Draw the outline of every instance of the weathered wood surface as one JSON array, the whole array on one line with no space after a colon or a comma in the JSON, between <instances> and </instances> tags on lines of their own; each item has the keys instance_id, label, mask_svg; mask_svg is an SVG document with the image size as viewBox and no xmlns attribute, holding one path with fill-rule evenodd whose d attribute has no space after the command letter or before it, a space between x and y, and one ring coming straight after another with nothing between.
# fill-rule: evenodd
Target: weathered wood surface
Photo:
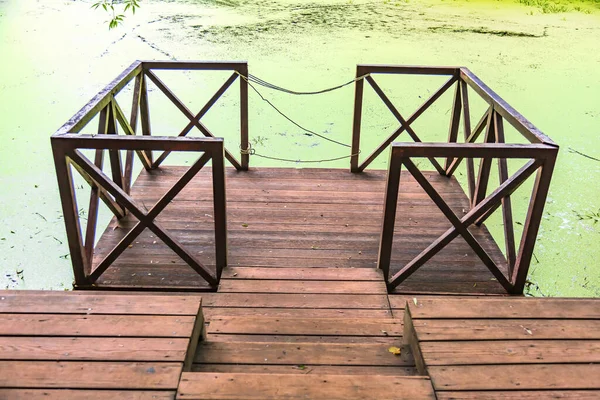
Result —
<instances>
[{"instance_id":1,"label":"weathered wood surface","mask_svg":"<svg viewBox=\"0 0 600 400\"><path fill-rule=\"evenodd\" d=\"M0 291L0 398L77 398L174 399L182 369L191 367L191 361L204 326L201 310L201 298L196 295L113 294L104 292L92 292Z\"/></svg>"},{"instance_id":2,"label":"weathered wood surface","mask_svg":"<svg viewBox=\"0 0 600 400\"><path fill-rule=\"evenodd\" d=\"M189 381L206 380L207 376L242 373L260 382L267 376L292 375L296 376L313 375L325 379L329 376L353 375L355 383L352 389L346 387L344 381L336 383L339 394L364 393L372 377L386 377L395 382L399 377L415 376L417 372L409 347L403 346L403 318L394 318L390 309L382 274L372 269L354 269L342 270L334 268L238 268L226 269L218 293L203 293L203 304L208 323L207 340L198 346ZM289 396L273 395L268 384L260 389L240 392L240 398L296 398L310 392L309 398L330 398L320 389L310 387L311 381L295 380L289 391ZM195 386L194 395L205 399L215 398L214 387L210 386ZM394 355L388 350L392 346L401 348L401 355ZM229 398L227 384L221 388L224 398ZM335 287L345 288L341 295Z\"/></svg>"},{"instance_id":3,"label":"weathered wood surface","mask_svg":"<svg viewBox=\"0 0 600 400\"><path fill-rule=\"evenodd\" d=\"M354 175L344 170L262 168L243 172L227 169L228 264L233 269L224 272L224 277L233 277L234 272L245 278L254 273L256 278L278 280L277 273L286 268L293 269L306 280L334 280L350 269L373 269L376 265L380 236L386 171L372 171ZM209 289L201 278L152 233L145 230L99 279L98 286L104 288L203 290ZM214 271L214 223L210 168L201 171L158 217L157 221L208 268ZM504 293L503 289L464 240L458 238L397 289L402 292ZM415 257L451 225L412 177L402 174L391 271L395 272ZM184 167L162 167L151 172L142 171L130 193L137 202L149 208L169 189L184 172ZM443 177L436 173L424 173L458 216L469 209L469 201L456 180ZM137 222L131 215L111 222L98 243L94 260L96 266ZM494 260L500 260L502 255L486 228L473 228L473 234ZM315 272L314 278L304 278L310 269L331 271L324 276ZM362 280L374 280L373 272L367 272ZM255 267L247 272L240 271L244 267ZM268 279L269 269L277 269Z\"/></svg>"},{"instance_id":4,"label":"weathered wood surface","mask_svg":"<svg viewBox=\"0 0 600 400\"><path fill-rule=\"evenodd\" d=\"M397 319L353 318L297 318L261 317L257 316L239 317L221 316L211 318L207 333L224 334L245 334L250 333L266 335L295 335L318 336L322 335L335 336L402 336L403 332L402 320Z\"/></svg>"},{"instance_id":5,"label":"weathered wood surface","mask_svg":"<svg viewBox=\"0 0 600 400\"><path fill-rule=\"evenodd\" d=\"M600 299L524 298L511 298L428 296L390 296L391 306L407 305L404 336L412 349L418 369L431 377L438 399L547 398L571 398L576 399L597 398L600 393L600 335Z\"/></svg>"},{"instance_id":6,"label":"weathered wood surface","mask_svg":"<svg viewBox=\"0 0 600 400\"><path fill-rule=\"evenodd\" d=\"M102 400L112 400L116 399L131 400L173 400L176 394L172 391L144 391L138 390L134 391L120 390L84 390L62 389L0 389L0 399L31 399L35 400L39 399L50 400L77 399Z\"/></svg>"},{"instance_id":7,"label":"weathered wood surface","mask_svg":"<svg viewBox=\"0 0 600 400\"><path fill-rule=\"evenodd\" d=\"M429 379L422 377L406 377L372 376L365 380L358 381L356 375L268 374L220 373L204 374L184 373L178 392L177 399L203 399L207 400L236 399L254 399L258 400L273 399L360 400L370 398L384 400L389 399L399 400L403 399L420 400L435 398Z\"/></svg>"}]
</instances>

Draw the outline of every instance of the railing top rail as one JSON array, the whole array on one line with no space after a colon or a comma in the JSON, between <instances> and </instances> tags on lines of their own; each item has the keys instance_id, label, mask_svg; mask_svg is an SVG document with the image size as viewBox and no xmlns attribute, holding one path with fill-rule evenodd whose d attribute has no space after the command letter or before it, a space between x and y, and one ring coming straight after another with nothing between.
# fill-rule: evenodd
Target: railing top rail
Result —
<instances>
[{"instance_id":1,"label":"railing top rail","mask_svg":"<svg viewBox=\"0 0 600 400\"><path fill-rule=\"evenodd\" d=\"M93 98L62 126L56 131L54 135L60 135L70 133L76 133L80 130L103 108L110 102L112 97L119 93L130 81L142 71L142 62L138 60L134 62L110 83L98 93Z\"/></svg>"},{"instance_id":2,"label":"railing top rail","mask_svg":"<svg viewBox=\"0 0 600 400\"><path fill-rule=\"evenodd\" d=\"M393 74L398 73L403 74L426 75L447 75L449 76L458 74L461 67L453 66L421 66L399 65L388 65L366 64L357 64L357 70L361 76L368 73L379 74Z\"/></svg>"},{"instance_id":3,"label":"railing top rail","mask_svg":"<svg viewBox=\"0 0 600 400\"><path fill-rule=\"evenodd\" d=\"M85 105L54 133L54 135L61 135L71 133L77 133L103 108L135 77L143 71L150 70L226 70L235 71L244 75L248 75L248 63L245 61L226 61L222 62L216 61L148 61L136 60L120 74L110 83L99 92Z\"/></svg>"},{"instance_id":4,"label":"railing top rail","mask_svg":"<svg viewBox=\"0 0 600 400\"><path fill-rule=\"evenodd\" d=\"M405 157L448 157L471 158L533 158L542 159L555 157L558 150L556 146L544 144L513 144L491 143L429 143L421 142L417 143L405 142L396 142L392 144L392 152L394 156Z\"/></svg>"},{"instance_id":5,"label":"railing top rail","mask_svg":"<svg viewBox=\"0 0 600 400\"><path fill-rule=\"evenodd\" d=\"M557 146L554 141L544 134L496 93L484 83L465 66L460 69L460 77L474 90L483 98L494 107L494 109L531 142L540 142L548 145Z\"/></svg>"},{"instance_id":6,"label":"railing top rail","mask_svg":"<svg viewBox=\"0 0 600 400\"><path fill-rule=\"evenodd\" d=\"M170 61L172 60L158 61L149 60L147 61L141 61L144 70L155 70L159 69L168 70L233 70L247 75L248 67L247 61Z\"/></svg>"},{"instance_id":7,"label":"railing top rail","mask_svg":"<svg viewBox=\"0 0 600 400\"><path fill-rule=\"evenodd\" d=\"M222 151L224 143L223 138L203 137L181 137L159 136L132 136L110 135L65 134L63 135L54 136L50 139L54 144L58 144L73 149L97 149L120 150L162 150L187 152L208 151Z\"/></svg>"}]
</instances>

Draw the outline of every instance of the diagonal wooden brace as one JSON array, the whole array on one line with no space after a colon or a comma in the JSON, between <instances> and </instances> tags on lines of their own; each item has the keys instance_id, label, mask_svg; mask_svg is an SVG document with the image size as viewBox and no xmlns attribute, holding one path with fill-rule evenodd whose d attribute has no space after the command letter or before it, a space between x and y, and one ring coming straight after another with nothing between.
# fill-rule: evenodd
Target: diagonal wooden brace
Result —
<instances>
[{"instance_id":1,"label":"diagonal wooden brace","mask_svg":"<svg viewBox=\"0 0 600 400\"><path fill-rule=\"evenodd\" d=\"M107 177L104 173L88 160L75 150L66 155L70 158L94 180L98 186L102 187L137 218L139 222L134 228L135 232L122 240L114 250L124 251L128 244L147 227L154 233L212 286L216 286L217 280L207 268L203 265L174 238L170 235L154 220L176 194L180 192L183 188L210 159L210 155L205 153L196 162L180 179L155 205L148 213L135 204L132 198ZM102 261L102 269L98 268L91 275L92 280L96 279L111 265ZM112 251L107 258L111 257Z\"/></svg>"},{"instance_id":2,"label":"diagonal wooden brace","mask_svg":"<svg viewBox=\"0 0 600 400\"><path fill-rule=\"evenodd\" d=\"M538 160L531 160L484 199L459 220L461 225L466 228L474 223L482 217L491 215L491 211L496 210L501 204L501 199L510 195L542 165L542 162ZM405 280L455 238L460 234L457 227L453 226L432 243L417 256L392 277L388 284L388 288L393 289Z\"/></svg>"}]
</instances>

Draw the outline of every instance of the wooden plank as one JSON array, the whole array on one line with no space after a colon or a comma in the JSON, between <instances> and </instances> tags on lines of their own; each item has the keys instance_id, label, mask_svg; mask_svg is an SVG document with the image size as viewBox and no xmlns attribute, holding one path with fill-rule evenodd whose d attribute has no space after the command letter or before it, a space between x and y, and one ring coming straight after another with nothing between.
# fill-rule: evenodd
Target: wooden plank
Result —
<instances>
[{"instance_id":1,"label":"wooden plank","mask_svg":"<svg viewBox=\"0 0 600 400\"><path fill-rule=\"evenodd\" d=\"M491 365L483 367L478 365L470 366L431 366L428 368L435 391L476 390L526 390L549 389L598 389L599 385L598 380L592 378L600 376L600 364L546 364L512 365Z\"/></svg>"},{"instance_id":2,"label":"wooden plank","mask_svg":"<svg viewBox=\"0 0 600 400\"><path fill-rule=\"evenodd\" d=\"M567 321L558 319L449 319L416 319L413 323L419 335L419 342L449 340L528 340L551 339L600 339L600 320L571 320Z\"/></svg>"},{"instance_id":3,"label":"wooden plank","mask_svg":"<svg viewBox=\"0 0 600 400\"><path fill-rule=\"evenodd\" d=\"M115 399L130 400L171 400L175 399L176 391L143 391L131 390L127 391L121 390L83 390L61 389L0 389L0 398L5 399L27 399L35 400L39 399L50 400L77 399L102 400L111 400Z\"/></svg>"},{"instance_id":4,"label":"wooden plank","mask_svg":"<svg viewBox=\"0 0 600 400\"><path fill-rule=\"evenodd\" d=\"M400 336L386 336L383 334L380 336L329 336L323 335L317 336L295 335L273 335L251 334L220 334L210 333L209 340L212 342L227 342L231 343L254 342L273 342L296 343L371 343L381 343L390 346L396 346Z\"/></svg>"},{"instance_id":5,"label":"wooden plank","mask_svg":"<svg viewBox=\"0 0 600 400\"><path fill-rule=\"evenodd\" d=\"M291 280L315 280L319 281L330 280L336 281L341 280L364 281L382 281L382 276L380 270L369 268L270 268L256 268L230 267L223 271L222 279L245 279L278 280L282 279Z\"/></svg>"},{"instance_id":6,"label":"wooden plank","mask_svg":"<svg viewBox=\"0 0 600 400\"><path fill-rule=\"evenodd\" d=\"M189 371L192 365L194 356L196 352L199 341L206 340L205 320L203 312L201 307L199 307L197 316L196 316L194 324L188 343L186 350L184 362L184 371Z\"/></svg>"},{"instance_id":7,"label":"wooden plank","mask_svg":"<svg viewBox=\"0 0 600 400\"><path fill-rule=\"evenodd\" d=\"M295 399L352 400L356 399L375 398L382 400L389 399L436 399L429 379L421 377L410 377L370 376L357 382L357 377L350 375L311 375L273 374L265 375L225 373L214 373L196 374L184 373L176 398L181 399L204 399L208 400L225 399Z\"/></svg>"},{"instance_id":8,"label":"wooden plank","mask_svg":"<svg viewBox=\"0 0 600 400\"><path fill-rule=\"evenodd\" d=\"M89 315L67 314L50 315L46 314L0 314L0 336L92 336L96 337L109 336L136 337L190 337L195 318L191 316L169 316L111 315Z\"/></svg>"},{"instance_id":9,"label":"wooden plank","mask_svg":"<svg viewBox=\"0 0 600 400\"><path fill-rule=\"evenodd\" d=\"M0 313L22 313L79 314L125 314L154 315L188 315L197 316L200 303L200 296L161 296L149 295L127 296L97 292L74 295L70 293L49 291L33 294L28 292L12 291L0 291Z\"/></svg>"},{"instance_id":10,"label":"wooden plank","mask_svg":"<svg viewBox=\"0 0 600 400\"><path fill-rule=\"evenodd\" d=\"M484 341L463 341L423 342L419 344L425 362L428 366L439 365L470 365L503 364L536 364L559 363L563 364L576 363L600 363L600 340L545 340L511 341L498 340L492 341L486 340ZM568 324L564 325L568 330Z\"/></svg>"},{"instance_id":11,"label":"wooden plank","mask_svg":"<svg viewBox=\"0 0 600 400\"><path fill-rule=\"evenodd\" d=\"M176 361L183 362L190 339L176 338L102 338L88 337L84 338L72 337L8 337L0 337L0 360L20 360L107 361Z\"/></svg>"},{"instance_id":12,"label":"wooden plank","mask_svg":"<svg viewBox=\"0 0 600 400\"><path fill-rule=\"evenodd\" d=\"M385 284L383 281L321 281L303 281L271 280L267 282L252 280L223 280L219 287L219 293L283 293L332 294L336 293L343 294L384 294L387 292Z\"/></svg>"},{"instance_id":13,"label":"wooden plank","mask_svg":"<svg viewBox=\"0 0 600 400\"><path fill-rule=\"evenodd\" d=\"M416 368L420 375L427 376L428 374L426 365L422 355L420 343L419 344L417 333L413 325L413 320L411 316L410 309L407 308L404 313L403 317L404 321L404 343L410 347L414 360Z\"/></svg>"},{"instance_id":14,"label":"wooden plank","mask_svg":"<svg viewBox=\"0 0 600 400\"><path fill-rule=\"evenodd\" d=\"M339 318L298 318L260 317L253 316L249 317L212 317L207 333L237 334L277 335L338 336L403 336L403 325L401 320L395 319L381 319Z\"/></svg>"},{"instance_id":15,"label":"wooden plank","mask_svg":"<svg viewBox=\"0 0 600 400\"><path fill-rule=\"evenodd\" d=\"M388 309L387 295L352 295L330 294L261 294L229 293L225 294L215 293L205 293L203 303L205 307L240 307L259 308L263 307L290 308L306 308L317 309L321 308L338 309Z\"/></svg>"},{"instance_id":16,"label":"wooden plank","mask_svg":"<svg viewBox=\"0 0 600 400\"><path fill-rule=\"evenodd\" d=\"M277 365L298 365L302 364L329 365L413 366L411 354L407 347L404 347L401 355L397 356L389 352L387 344L357 344L285 343L247 342L240 348L239 344L222 342L204 342L199 345L194 362L198 363L221 364L254 364ZM399 340L396 347L402 347L401 339Z\"/></svg>"},{"instance_id":17,"label":"wooden plank","mask_svg":"<svg viewBox=\"0 0 600 400\"><path fill-rule=\"evenodd\" d=\"M301 318L305 317L320 318L338 318L342 317L349 318L382 318L391 317L391 311L388 309L322 309L300 308L283 308L279 307L269 308L239 307L204 307L203 311L205 318L209 321L216 317L233 316L254 316L277 317L290 317Z\"/></svg>"},{"instance_id":18,"label":"wooden plank","mask_svg":"<svg viewBox=\"0 0 600 400\"><path fill-rule=\"evenodd\" d=\"M264 365L242 364L230 365L232 364L194 364L191 372L216 372L239 373L254 373L258 374L262 373L273 374L300 374L323 375L327 374L346 375L366 375L377 376L381 375L404 376L414 376L418 374L414 367L383 366L357 366L347 365L339 366L317 365Z\"/></svg>"},{"instance_id":19,"label":"wooden plank","mask_svg":"<svg viewBox=\"0 0 600 400\"><path fill-rule=\"evenodd\" d=\"M147 362L142 363L124 362L70 362L38 361L33 362L23 361L0 361L0 387L7 388L58 388L73 389L77 388L94 389L176 389L177 387L183 363Z\"/></svg>"},{"instance_id":20,"label":"wooden plank","mask_svg":"<svg viewBox=\"0 0 600 400\"><path fill-rule=\"evenodd\" d=\"M431 298L422 298L418 297L418 305L408 303L411 309L412 316L416 319L427 318L497 318L504 319L508 318L543 319L600 319L600 299L550 298L539 299L531 298L489 298L485 299L481 298L464 299L460 298L446 298L441 301Z\"/></svg>"},{"instance_id":21,"label":"wooden plank","mask_svg":"<svg viewBox=\"0 0 600 400\"><path fill-rule=\"evenodd\" d=\"M535 390L531 391L473 391L451 392L436 392L437 400L494 400L498 399L511 400L528 400L549 399L596 400L600 397L600 390L586 390L582 391L576 390Z\"/></svg>"}]
</instances>

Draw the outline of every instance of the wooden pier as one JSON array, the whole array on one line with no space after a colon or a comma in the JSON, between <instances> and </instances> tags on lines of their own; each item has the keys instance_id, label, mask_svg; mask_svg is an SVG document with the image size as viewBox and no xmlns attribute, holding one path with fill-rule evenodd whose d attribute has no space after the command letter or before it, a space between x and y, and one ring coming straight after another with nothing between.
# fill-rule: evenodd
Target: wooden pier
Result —
<instances>
[{"instance_id":1,"label":"wooden pier","mask_svg":"<svg viewBox=\"0 0 600 400\"><path fill-rule=\"evenodd\" d=\"M528 299L521 297L524 287L559 147L464 67L357 66L354 111L348 170L316 168L251 168L248 88L268 83L249 74L247 63L137 61L130 66L52 136L52 145L75 282L73 293L0 292L0 398L92 398L244 400L295 399L334 400L384 399L565 398L590 399L599 397L600 301L588 299ZM159 78L162 71L230 71L231 75L196 114ZM403 115L374 78L381 74L441 76L448 80L410 115ZM400 124L369 156L360 151L364 88L370 86ZM239 143L224 143L200 121L237 79L239 90L240 139ZM426 141L411 125L451 87L455 88L449 115L448 142ZM190 122L167 136L157 136L150 118L152 113L148 96L150 85L155 93L162 93ZM511 197L528 180L532 181L524 222L514 219ZM503 239L491 235L484 223L497 211L502 219ZM186 166L163 163L172 151L197 155ZM473 95L487 104L478 123L471 122ZM367 169L385 151L390 156L387 170ZM121 91L130 85L131 114L123 112ZM104 229L98 215L103 206L114 216ZM82 197L78 178L89 185L89 198ZM416 143L394 142L404 132ZM517 142L505 135L505 126L518 134ZM195 128L206 137L187 136ZM93 121L93 132L82 132Z\"/></svg>"}]
</instances>

